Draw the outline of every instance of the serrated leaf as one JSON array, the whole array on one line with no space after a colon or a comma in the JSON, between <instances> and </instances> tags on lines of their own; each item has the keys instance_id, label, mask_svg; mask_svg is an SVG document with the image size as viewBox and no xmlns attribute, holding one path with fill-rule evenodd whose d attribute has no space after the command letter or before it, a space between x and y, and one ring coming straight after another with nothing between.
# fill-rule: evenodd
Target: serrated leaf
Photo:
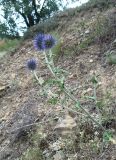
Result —
<instances>
[{"instance_id":1,"label":"serrated leaf","mask_svg":"<svg viewBox=\"0 0 116 160\"><path fill-rule=\"evenodd\" d=\"M53 97L49 99L48 102L53 105L57 104L58 100L58 98Z\"/></svg>"},{"instance_id":2,"label":"serrated leaf","mask_svg":"<svg viewBox=\"0 0 116 160\"><path fill-rule=\"evenodd\" d=\"M106 141L110 141L111 138L112 140L112 133L109 131L105 131L103 135L103 140Z\"/></svg>"},{"instance_id":3,"label":"serrated leaf","mask_svg":"<svg viewBox=\"0 0 116 160\"><path fill-rule=\"evenodd\" d=\"M110 141L114 144L116 145L116 139L112 138L110 138Z\"/></svg>"},{"instance_id":4,"label":"serrated leaf","mask_svg":"<svg viewBox=\"0 0 116 160\"><path fill-rule=\"evenodd\" d=\"M95 97L89 96L84 96L85 98L95 100Z\"/></svg>"},{"instance_id":5,"label":"serrated leaf","mask_svg":"<svg viewBox=\"0 0 116 160\"><path fill-rule=\"evenodd\" d=\"M41 77L40 76L38 80L40 85L43 85L44 81L45 80Z\"/></svg>"},{"instance_id":6,"label":"serrated leaf","mask_svg":"<svg viewBox=\"0 0 116 160\"><path fill-rule=\"evenodd\" d=\"M58 73L64 73L68 74L68 71L64 70L65 69L55 68L55 72Z\"/></svg>"},{"instance_id":7,"label":"serrated leaf","mask_svg":"<svg viewBox=\"0 0 116 160\"><path fill-rule=\"evenodd\" d=\"M97 76L93 76L91 79L91 81L93 84L97 84L98 82L97 78L95 77Z\"/></svg>"},{"instance_id":8,"label":"serrated leaf","mask_svg":"<svg viewBox=\"0 0 116 160\"><path fill-rule=\"evenodd\" d=\"M75 106L76 106L76 108L80 109L80 102L77 102Z\"/></svg>"}]
</instances>

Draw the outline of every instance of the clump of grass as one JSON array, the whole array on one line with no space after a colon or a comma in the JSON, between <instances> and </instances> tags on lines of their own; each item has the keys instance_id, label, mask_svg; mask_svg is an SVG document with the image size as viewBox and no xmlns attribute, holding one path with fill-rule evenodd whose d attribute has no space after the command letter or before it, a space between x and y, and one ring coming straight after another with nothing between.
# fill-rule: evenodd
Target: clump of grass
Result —
<instances>
[{"instance_id":1,"label":"clump of grass","mask_svg":"<svg viewBox=\"0 0 116 160\"><path fill-rule=\"evenodd\" d=\"M78 26L78 31L80 35L81 33L81 38L79 43L75 41L73 44L68 45L68 48L66 43L66 48L65 46L61 47L66 51L65 55L68 51L69 54L74 53L81 53L89 46L96 43L100 49L101 53L103 53L109 50L111 42L115 40L116 34L115 26L116 22L116 17L114 12L110 12L112 13L102 16L100 13L97 17L92 24L91 28L88 25L86 21L81 21L79 25ZM114 65L115 62L114 57L113 55L113 57L113 61L111 57L110 59ZM86 29L89 27L89 31L90 32L86 33Z\"/></svg>"},{"instance_id":2,"label":"clump of grass","mask_svg":"<svg viewBox=\"0 0 116 160\"><path fill-rule=\"evenodd\" d=\"M106 7L106 9L116 5L114 0L91 0L88 2L88 6L90 6L94 8L96 7L100 9L105 9Z\"/></svg>"},{"instance_id":3,"label":"clump of grass","mask_svg":"<svg viewBox=\"0 0 116 160\"><path fill-rule=\"evenodd\" d=\"M5 39L4 41L0 46L0 52L7 51L11 51L18 46L16 45L19 45L20 41L19 39L9 40L11 39Z\"/></svg>"},{"instance_id":4,"label":"clump of grass","mask_svg":"<svg viewBox=\"0 0 116 160\"><path fill-rule=\"evenodd\" d=\"M58 22L56 18L54 17L52 18L47 20L43 22L41 22L27 30L25 33L23 38L26 39L32 38L33 37L38 33L45 33L55 30L58 26Z\"/></svg>"},{"instance_id":5,"label":"clump of grass","mask_svg":"<svg viewBox=\"0 0 116 160\"><path fill-rule=\"evenodd\" d=\"M53 59L56 60L57 60L60 55L61 55L63 43L62 41L58 41L57 45L52 49L53 55Z\"/></svg>"},{"instance_id":6,"label":"clump of grass","mask_svg":"<svg viewBox=\"0 0 116 160\"><path fill-rule=\"evenodd\" d=\"M107 49L108 49L111 42L114 41L116 34L115 26L116 22L116 16L114 12L106 16L98 16L97 20L94 26L93 27L95 38L94 37L95 41L96 42L100 45L103 52L107 51Z\"/></svg>"},{"instance_id":7,"label":"clump of grass","mask_svg":"<svg viewBox=\"0 0 116 160\"><path fill-rule=\"evenodd\" d=\"M78 47L79 50L85 49L93 42L94 38L91 34L89 37L82 42L80 44Z\"/></svg>"},{"instance_id":8,"label":"clump of grass","mask_svg":"<svg viewBox=\"0 0 116 160\"><path fill-rule=\"evenodd\" d=\"M20 160L45 160L43 156L42 151L38 148L29 148L31 149L27 149L27 150L24 154Z\"/></svg>"},{"instance_id":9,"label":"clump of grass","mask_svg":"<svg viewBox=\"0 0 116 160\"><path fill-rule=\"evenodd\" d=\"M115 54L111 54L107 56L107 62L111 65L116 64L116 55Z\"/></svg>"},{"instance_id":10,"label":"clump of grass","mask_svg":"<svg viewBox=\"0 0 116 160\"><path fill-rule=\"evenodd\" d=\"M86 39L84 36L83 39L83 40L77 47L78 50L81 51L86 48L93 43L97 43L99 45L101 52L103 52L107 51L109 47L111 42L114 41L116 34L115 26L116 22L116 17L114 13L111 13L111 14L107 16L103 16L99 15L98 16L95 22L94 22L90 32L87 36L86 34ZM115 64L116 62L115 57L114 55L110 55L108 58L109 63ZM83 27L83 22L82 24L80 24L83 29L83 32L85 32L85 28L84 30L85 24L84 25ZM83 34L84 35L85 37L85 34Z\"/></svg>"},{"instance_id":11,"label":"clump of grass","mask_svg":"<svg viewBox=\"0 0 116 160\"><path fill-rule=\"evenodd\" d=\"M42 148L44 145L44 143L42 147L41 141L44 139L45 134L43 134L43 126L39 125L41 126L38 126L38 129L29 135L30 141L32 145L24 152L20 159L21 160L45 160L45 158L42 152L43 151L42 149L44 148Z\"/></svg>"},{"instance_id":12,"label":"clump of grass","mask_svg":"<svg viewBox=\"0 0 116 160\"><path fill-rule=\"evenodd\" d=\"M83 6L77 7L77 12L79 12L89 10L96 8L97 8L102 11L102 10L107 9L114 6L115 8L116 5L115 0L89 0L89 2L86 2L88 3L81 5Z\"/></svg>"}]
</instances>

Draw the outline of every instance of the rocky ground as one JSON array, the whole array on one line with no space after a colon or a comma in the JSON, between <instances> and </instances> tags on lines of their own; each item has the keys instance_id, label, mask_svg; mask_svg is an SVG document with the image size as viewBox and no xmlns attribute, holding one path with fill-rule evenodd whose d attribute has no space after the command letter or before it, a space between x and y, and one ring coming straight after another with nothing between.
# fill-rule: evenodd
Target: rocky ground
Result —
<instances>
[{"instance_id":1,"label":"rocky ground","mask_svg":"<svg viewBox=\"0 0 116 160\"><path fill-rule=\"evenodd\" d=\"M34 50L32 38L24 41L20 47L14 51L0 59L0 160L13 160L20 159L41 160L45 159L49 160L79 160L83 159L88 160L116 160L115 149L115 145L114 141L105 143L102 140L102 135L100 128L93 126L90 120L86 119L82 119L84 113L72 112L73 106L73 102L69 100L67 106L70 109L63 109L59 103L54 105L48 103L47 97L40 95L41 89L30 72L26 67L26 61L34 56L38 60L37 74L45 79L49 79L51 75L44 62L44 58L42 54ZM112 60L107 58L107 53L112 53L115 60L116 46L116 38L115 40L116 33L114 28L113 36L109 35L103 37L95 36L94 41L93 38L90 44L88 37L92 35L95 22L97 21L97 17L104 17L113 16L116 23L116 16L115 7L106 11L102 12L96 9L85 13L83 12L71 17L67 14L61 15L58 18L59 26L52 33L60 37L59 43L58 54L55 64L61 68L65 69L68 73L66 83L68 87L75 90L73 94L80 100L82 104L96 119L97 115L94 102L91 100L87 100L82 97L87 96L92 96L93 92L93 87L91 82L91 78L95 73L98 77L99 86L97 90L97 96L104 114L102 116L107 121L103 121L103 126L107 129L111 130L115 136L116 123L115 118L116 96L116 65L110 61Z\"/></svg>"}]
</instances>

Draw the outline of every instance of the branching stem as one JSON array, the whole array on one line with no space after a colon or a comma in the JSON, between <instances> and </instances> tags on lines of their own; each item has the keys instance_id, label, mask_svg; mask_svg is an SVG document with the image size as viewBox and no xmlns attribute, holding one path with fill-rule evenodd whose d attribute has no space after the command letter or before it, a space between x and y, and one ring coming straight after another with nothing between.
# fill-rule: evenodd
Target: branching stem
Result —
<instances>
[{"instance_id":1,"label":"branching stem","mask_svg":"<svg viewBox=\"0 0 116 160\"><path fill-rule=\"evenodd\" d=\"M79 107L90 119L104 131L105 131L105 128L91 116L80 104ZM49 63L46 53L47 52L44 52L45 58L46 63L48 67L55 79L60 81L60 80L54 72L54 71ZM68 89L64 86L63 90L65 94L69 95L67 96L71 98L69 99L71 99L77 104L79 104L79 101L72 95Z\"/></svg>"}]
</instances>

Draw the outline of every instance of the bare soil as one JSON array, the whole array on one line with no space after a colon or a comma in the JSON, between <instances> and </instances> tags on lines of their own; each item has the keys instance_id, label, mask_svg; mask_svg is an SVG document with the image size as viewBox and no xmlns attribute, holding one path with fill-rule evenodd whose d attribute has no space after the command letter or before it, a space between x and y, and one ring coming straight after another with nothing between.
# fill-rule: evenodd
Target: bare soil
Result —
<instances>
[{"instance_id":1,"label":"bare soil","mask_svg":"<svg viewBox=\"0 0 116 160\"><path fill-rule=\"evenodd\" d=\"M31 126L27 126L34 123L42 124L43 129L42 130L43 134L45 133L47 138L41 141L40 146L39 146L43 152L49 148L48 146L56 141L60 138L65 139L61 134L55 132L54 128L57 124L58 119L65 117L65 111L58 105L53 106L47 103L47 98L39 95L40 87L34 79L32 74L28 70L26 67L26 61L31 58L35 57L38 61L37 74L44 78L52 77L44 62L42 53L37 52L33 47L33 43L32 39L28 39L30 40L25 40L22 46L9 54L0 59L0 160L14 160L22 156L22 155L29 147L33 147L33 144L31 138L38 128L36 124ZM110 95L110 98L105 99L106 104L102 107L106 107L106 112L110 118L114 119L115 115L116 99L116 66L107 63L105 54L101 52L99 44L94 43L87 47L88 48L81 51L82 52L75 51L75 46L72 44L78 43L80 39L76 29L76 24L80 22L81 18L89 20L95 17L97 13L95 12L91 12L79 17L74 17L70 19L70 17L65 17L61 19L61 26L54 32L58 32L63 40L63 46L65 46L61 51L58 61L57 60L55 64L69 72L66 82L69 88L75 89L75 85L78 88L74 94L81 102L83 106L87 107L91 114L97 113L94 109L94 104L91 100L89 101L82 98L82 97L87 95L92 96L93 92L92 83L89 81L94 74L98 75L99 85L97 92L97 96L99 100ZM69 148L65 145L63 149L62 149L65 155L65 159L75 159L79 160L83 159L88 160L116 160L115 149L115 145L111 142L104 146L101 151L97 150L96 152L92 150L89 142L94 139L90 136L92 136L95 132L95 130L88 129L89 125L87 126L79 121L77 117L77 125L75 130L75 133L77 129L77 136L74 132L75 135L73 139L73 146L76 150L68 150ZM81 143L81 148L78 141L79 140L78 131L80 132L80 130L85 132L85 141ZM108 129L110 129L114 132L116 128L115 127L114 122L109 124ZM66 49L68 53L68 48L69 47L73 46L72 53L64 55ZM55 153L51 152L51 159L53 159ZM70 103L68 107L73 108L73 104ZM88 130L93 133L88 133L87 130ZM105 124L105 128L109 121ZM74 115L69 114L74 118ZM88 141L88 136L91 137ZM83 125L85 125L83 130ZM74 157L76 154L76 158Z\"/></svg>"}]
</instances>

